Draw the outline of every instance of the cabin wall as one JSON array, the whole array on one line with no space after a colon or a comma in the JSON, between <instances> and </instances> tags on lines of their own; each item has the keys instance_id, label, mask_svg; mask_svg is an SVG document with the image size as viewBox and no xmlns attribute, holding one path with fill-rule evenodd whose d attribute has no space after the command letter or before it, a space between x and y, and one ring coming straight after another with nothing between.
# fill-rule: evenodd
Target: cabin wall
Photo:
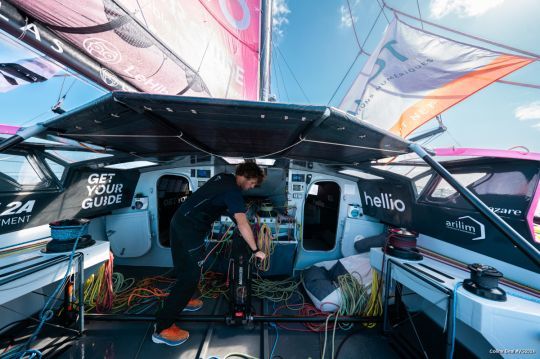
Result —
<instances>
[{"instance_id":1,"label":"cabin wall","mask_svg":"<svg viewBox=\"0 0 540 359\"><path fill-rule=\"evenodd\" d=\"M36 156L25 155L21 153L11 154L13 161L12 168L3 168L0 172L0 200L0 250L14 246L23 245L31 241L42 239L50 235L48 224L54 221L71 218L94 218L115 209L130 206L132 200L134 188L138 178L138 171L128 170L122 171L111 169L81 167L67 168L61 182L54 180L51 174L41 170L43 166ZM105 239L101 227L100 220L94 220L91 226L91 234L95 235L94 239ZM33 177L33 186L25 185L24 177ZM41 171L33 172L28 168L37 168ZM22 162L24 158L27 163Z\"/></svg>"},{"instance_id":2,"label":"cabin wall","mask_svg":"<svg viewBox=\"0 0 540 359\"><path fill-rule=\"evenodd\" d=\"M260 199L269 200L278 211L294 217L295 222L292 242L285 244L295 246L296 257L294 269L302 269L316 262L340 258L345 254L350 255L356 253L353 248L353 241L382 232L383 227L376 219L360 214L349 217L351 207L361 205L357 182L349 177L340 175L325 167L314 164L312 168L305 166L292 165L284 167L266 167L266 178L261 186L244 193L245 199ZM142 173L135 190L135 196L145 196L148 200L148 207L142 211L146 214L150 223L150 233L146 236L133 236L121 238L116 234L108 236L111 241L111 249L117 247L115 241L125 242L125 245L138 245L137 241L148 242L148 251L138 256L122 256L116 252L115 263L126 265L172 267L172 261L169 248L160 243L158 223L159 219L156 184L161 176L182 176L187 179L192 190L197 190L202 179L192 176L195 169L209 170L212 176L220 172L234 172L235 165L206 166L186 166ZM312 186L321 181L334 182L340 187L339 205L334 246L328 250L306 250L302 244L302 227L305 220L304 209L306 198ZM128 215L141 211L131 208L124 208L113 212L111 216ZM108 226L110 215L104 218L106 232L112 230ZM302 181L293 181L293 177L302 175Z\"/></svg>"},{"instance_id":3,"label":"cabin wall","mask_svg":"<svg viewBox=\"0 0 540 359\"><path fill-rule=\"evenodd\" d=\"M447 257L469 264L478 262L493 266L502 271L505 277L533 287L538 288L538 281L530 278L537 278L540 268L523 253L502 233L489 221L468 203L460 194L437 175L426 173L421 187L416 185L415 179L395 175L388 179L359 182L362 204L368 214L373 216L388 224L413 230L421 234L418 245ZM488 159L484 158L464 161L446 165L449 171L461 181L482 201L533 245L540 249L540 245L533 236L527 216L533 210L535 194L538 189L539 163L534 161L520 161L501 159Z\"/></svg>"},{"instance_id":4,"label":"cabin wall","mask_svg":"<svg viewBox=\"0 0 540 359\"><path fill-rule=\"evenodd\" d=\"M116 240L121 241L127 245L137 242L148 242L149 246L148 252L136 257L124 257L118 254L115 255L115 263L124 265L145 266L172 267L172 258L170 252L170 248L163 246L159 241L158 214L158 193L156 185L159 179L163 176L180 176L186 179L189 183L190 188L193 192L198 188L200 180L195 176L191 176L193 167L178 167L142 173L136 186L135 193L146 197L148 201L148 207L143 210L138 210L131 208L126 208L112 212L113 215L129 215L130 213L141 212L146 215L150 224L150 229L149 233L140 233L136 238L124 236L122 233L117 233L114 239L112 235L108 235L112 241ZM210 169L214 175L213 166L198 166L194 169ZM133 218L134 223L139 219ZM107 224L107 217L105 221Z\"/></svg>"}]
</instances>

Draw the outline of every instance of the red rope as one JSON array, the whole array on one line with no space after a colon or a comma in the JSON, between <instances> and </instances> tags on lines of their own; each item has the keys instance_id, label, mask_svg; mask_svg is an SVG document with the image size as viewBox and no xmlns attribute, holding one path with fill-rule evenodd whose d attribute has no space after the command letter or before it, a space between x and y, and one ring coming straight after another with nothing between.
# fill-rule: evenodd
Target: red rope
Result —
<instances>
[{"instance_id":1,"label":"red rope","mask_svg":"<svg viewBox=\"0 0 540 359\"><path fill-rule=\"evenodd\" d=\"M101 286L98 297L95 304L96 306L96 310L98 313L111 311L115 297L115 295L113 288L113 282L112 278L114 257L111 251L109 259L105 264L104 275L104 279Z\"/></svg>"}]
</instances>

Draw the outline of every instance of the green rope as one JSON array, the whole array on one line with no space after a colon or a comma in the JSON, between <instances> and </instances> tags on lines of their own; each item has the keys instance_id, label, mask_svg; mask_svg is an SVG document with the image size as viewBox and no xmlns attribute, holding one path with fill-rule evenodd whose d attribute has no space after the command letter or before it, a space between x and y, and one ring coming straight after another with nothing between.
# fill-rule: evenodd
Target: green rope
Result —
<instances>
[{"instance_id":1,"label":"green rope","mask_svg":"<svg viewBox=\"0 0 540 359\"><path fill-rule=\"evenodd\" d=\"M304 301L303 295L297 290L301 282L293 279L277 280L271 280L259 278L255 278L252 282L252 291L253 295L259 298L263 298L273 302L277 302L284 301L286 304L296 292L301 299L303 303Z\"/></svg>"},{"instance_id":2,"label":"green rope","mask_svg":"<svg viewBox=\"0 0 540 359\"><path fill-rule=\"evenodd\" d=\"M366 307L369 298L365 286L360 283L354 275L356 273L360 279L361 278L358 273L354 272L351 274L345 274L338 277L338 284L341 290L341 305L339 311L339 315L361 315Z\"/></svg>"}]
</instances>

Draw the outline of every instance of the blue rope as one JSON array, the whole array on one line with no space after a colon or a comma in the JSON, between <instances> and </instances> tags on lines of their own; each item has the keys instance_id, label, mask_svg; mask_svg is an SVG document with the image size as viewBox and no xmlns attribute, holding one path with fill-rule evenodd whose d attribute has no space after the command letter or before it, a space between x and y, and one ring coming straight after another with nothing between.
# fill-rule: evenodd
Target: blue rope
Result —
<instances>
[{"instance_id":1,"label":"blue rope","mask_svg":"<svg viewBox=\"0 0 540 359\"><path fill-rule=\"evenodd\" d=\"M55 299L67 280L71 271L71 268L78 243L81 236L88 224L84 224L81 229L76 239L71 252L66 272L63 279L59 283L51 295L42 309L39 316L40 322L36 329L29 338L26 343L18 346L5 356L2 356L3 359L16 358L25 358L25 356L30 354L32 355L27 358L32 359L36 358L39 359L42 357L42 353L38 350L28 349L41 330L46 321L50 320L54 314L51 308L49 308L53 299ZM19 351L22 347L23 351ZM83 300L83 297L78 300Z\"/></svg>"},{"instance_id":2,"label":"blue rope","mask_svg":"<svg viewBox=\"0 0 540 359\"><path fill-rule=\"evenodd\" d=\"M459 282L455 284L453 292L453 314L451 319L452 321L452 330L451 341L450 358L453 358L454 350L455 346L456 330L456 319L457 315L456 311L457 305L457 290L462 284L462 282Z\"/></svg>"},{"instance_id":3,"label":"blue rope","mask_svg":"<svg viewBox=\"0 0 540 359\"><path fill-rule=\"evenodd\" d=\"M274 355L275 350L277 345L277 343L279 339L279 333L278 328L275 323L270 323L270 326L275 328L276 334L276 338L274 342L272 350L270 354L269 359L272 359Z\"/></svg>"}]
</instances>

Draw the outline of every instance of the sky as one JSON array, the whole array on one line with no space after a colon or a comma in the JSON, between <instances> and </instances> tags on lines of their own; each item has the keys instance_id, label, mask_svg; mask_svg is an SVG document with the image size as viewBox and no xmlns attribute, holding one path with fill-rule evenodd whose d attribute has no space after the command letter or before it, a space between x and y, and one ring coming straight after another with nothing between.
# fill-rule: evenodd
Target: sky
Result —
<instances>
[{"instance_id":1,"label":"sky","mask_svg":"<svg viewBox=\"0 0 540 359\"><path fill-rule=\"evenodd\" d=\"M274 0L273 50L271 72L272 83L271 92L279 102L338 106L368 57L362 54L345 77L359 50L353 27L368 53L376 47L388 23L395 15L388 9L374 22L381 9L382 0ZM423 142L430 147L473 147L507 149L521 145L534 152L540 152L540 89L513 86L495 83L441 114L448 131L441 135ZM470 34L540 55L540 42L537 37L540 32L540 0L385 0L389 6L418 17L419 11L423 19ZM105 94L103 90L68 76L57 76L45 82L21 87L5 93L0 93L1 123L27 126L52 117L50 109L62 95L67 94L62 106L67 111ZM540 64L536 62L507 76L505 80L540 85ZM424 24L425 30L466 43L475 44L497 51L509 51L435 28ZM13 40L3 34L0 38L0 62L13 61ZM418 133L436 127L436 122L432 121L415 132ZM401 18L407 23L420 27L416 20Z\"/></svg>"},{"instance_id":2,"label":"sky","mask_svg":"<svg viewBox=\"0 0 540 359\"><path fill-rule=\"evenodd\" d=\"M281 18L279 29L274 31L274 42L279 49L277 58L274 50L275 67L272 85L272 91L280 101L319 104L328 104L359 50L352 27L354 23L359 39L363 43L378 14L382 0L349 0L353 19L349 14L347 1L305 1L277 0ZM431 147L477 147L507 149L517 146L524 146L534 152L540 152L540 89L526 88L494 83L441 114L448 131L427 143ZM540 42L537 35L540 31L540 2L532 0L421 0L386 0L387 5L417 17L419 7L422 19L473 35L531 52L540 54ZM540 85L540 64L536 62L507 76L505 80ZM362 67L368 56L361 56L329 104L337 107ZM389 22L381 15L364 46L368 53L375 48ZM466 43L475 44L496 51L508 51L426 25L425 30ZM419 129L417 133L436 127L436 121L432 121ZM292 76L279 53L283 54L289 66L294 72L296 80ZM417 21L401 17L404 22L420 27ZM385 10L386 17L390 20L395 16L391 11Z\"/></svg>"}]
</instances>

